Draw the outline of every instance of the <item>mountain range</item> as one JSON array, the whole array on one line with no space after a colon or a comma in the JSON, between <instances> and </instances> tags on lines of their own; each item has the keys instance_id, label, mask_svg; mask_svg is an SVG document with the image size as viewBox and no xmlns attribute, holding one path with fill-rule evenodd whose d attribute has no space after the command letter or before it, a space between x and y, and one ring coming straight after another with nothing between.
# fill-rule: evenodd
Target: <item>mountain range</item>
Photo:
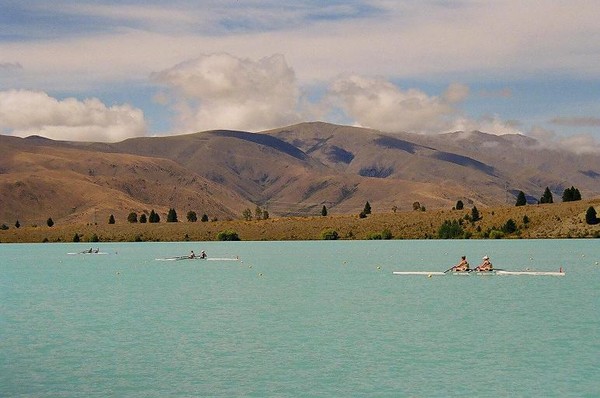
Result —
<instances>
[{"instance_id":1,"label":"mountain range","mask_svg":"<svg viewBox=\"0 0 600 398\"><path fill-rule=\"evenodd\" d=\"M244 209L263 208L272 216L320 215L323 206L332 214L358 214L368 201L374 212L412 210L416 201L423 208L451 208L460 200L467 206L514 205L518 192L523 191L530 202L536 202L548 186L557 202L565 189L574 185L585 199L600 196L600 154L576 154L570 151L545 148L537 140L521 135L493 135L478 131L431 135L407 133L387 133L376 130L317 122L308 122L261 132L215 130L183 135L135 138L115 143L56 141L37 136L24 138L0 135L0 223L42 223L50 217L63 222L105 223L111 214L118 220L125 220L130 212L148 213L153 209L165 218L169 208L175 208L182 221L190 210L217 220L240 218Z\"/></svg>"}]
</instances>

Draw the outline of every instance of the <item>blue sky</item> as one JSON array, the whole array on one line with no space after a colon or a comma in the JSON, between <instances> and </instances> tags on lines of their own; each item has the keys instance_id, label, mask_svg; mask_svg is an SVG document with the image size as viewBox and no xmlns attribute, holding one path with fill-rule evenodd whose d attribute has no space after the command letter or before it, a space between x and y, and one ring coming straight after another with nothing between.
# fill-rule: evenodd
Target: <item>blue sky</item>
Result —
<instances>
[{"instance_id":1,"label":"blue sky","mask_svg":"<svg viewBox=\"0 0 600 398\"><path fill-rule=\"evenodd\" d=\"M600 4L593 0L551 1L397 0L305 1L245 0L170 1L0 1L0 133L21 136L37 134L57 139L96 141L118 141L129 137L178 134L221 128L258 131L304 121L321 120L373 128L391 132L404 131L427 134L461 130L478 130L495 134L521 133L538 139L546 145L582 152L600 150Z\"/></svg>"}]
</instances>

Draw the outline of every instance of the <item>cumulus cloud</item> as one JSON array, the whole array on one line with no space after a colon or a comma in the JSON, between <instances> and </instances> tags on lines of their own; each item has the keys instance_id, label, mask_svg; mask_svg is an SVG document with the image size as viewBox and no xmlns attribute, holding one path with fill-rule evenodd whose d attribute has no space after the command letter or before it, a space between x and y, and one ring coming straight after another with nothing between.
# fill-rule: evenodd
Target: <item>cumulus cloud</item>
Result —
<instances>
[{"instance_id":1,"label":"cumulus cloud","mask_svg":"<svg viewBox=\"0 0 600 398\"><path fill-rule=\"evenodd\" d=\"M167 87L171 95L173 107L177 114L177 126L184 131L195 131L219 128L257 130L277 127L301 120L297 112L299 101L299 92L294 72L287 64L282 54L263 58L257 61L239 58L223 53L206 55L178 64L173 67L154 74L154 79Z\"/></svg>"},{"instance_id":2,"label":"cumulus cloud","mask_svg":"<svg viewBox=\"0 0 600 398\"><path fill-rule=\"evenodd\" d=\"M600 144L591 134L577 134L566 136L560 136L551 130L536 126L529 133L530 136L538 140L538 141L542 147L558 150L568 150L580 154L592 154L600 152Z\"/></svg>"},{"instance_id":3,"label":"cumulus cloud","mask_svg":"<svg viewBox=\"0 0 600 398\"><path fill-rule=\"evenodd\" d=\"M108 107L95 97L81 101L74 98L67 98L63 100L56 99L41 91L16 90L0 91L0 131L13 135L20 136L38 135L57 140L86 141L113 142L136 136L143 136L146 131L146 125L142 111L127 104Z\"/></svg>"},{"instance_id":4,"label":"cumulus cloud","mask_svg":"<svg viewBox=\"0 0 600 398\"><path fill-rule=\"evenodd\" d=\"M397 131L403 131L425 133L438 132L447 128L449 118L457 115L456 104L464 100L468 95L468 87L458 84L453 84L440 96L430 96L417 89L402 90L391 82L384 79L353 75L335 80L331 85L328 92L328 101L341 110L357 124L363 126L392 132Z\"/></svg>"}]
</instances>

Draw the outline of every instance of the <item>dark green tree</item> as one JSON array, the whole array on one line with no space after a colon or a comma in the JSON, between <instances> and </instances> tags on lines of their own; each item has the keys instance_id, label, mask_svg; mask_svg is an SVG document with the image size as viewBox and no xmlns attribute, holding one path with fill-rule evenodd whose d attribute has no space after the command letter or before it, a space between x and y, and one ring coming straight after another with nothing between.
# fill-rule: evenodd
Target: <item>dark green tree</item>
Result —
<instances>
[{"instance_id":1,"label":"dark green tree","mask_svg":"<svg viewBox=\"0 0 600 398\"><path fill-rule=\"evenodd\" d=\"M463 210L464 206L464 203L460 200L458 200L455 207L456 210Z\"/></svg>"},{"instance_id":2,"label":"dark green tree","mask_svg":"<svg viewBox=\"0 0 600 398\"><path fill-rule=\"evenodd\" d=\"M135 212L130 212L127 218L127 221L130 223L136 223L138 222L138 218L136 213Z\"/></svg>"},{"instance_id":3,"label":"dark green tree","mask_svg":"<svg viewBox=\"0 0 600 398\"><path fill-rule=\"evenodd\" d=\"M517 226L514 220L512 219L508 219L501 229L505 234L509 234L513 233L517 231Z\"/></svg>"},{"instance_id":4,"label":"dark green tree","mask_svg":"<svg viewBox=\"0 0 600 398\"><path fill-rule=\"evenodd\" d=\"M141 223L145 223L147 222L147 218L146 214L142 213L140 216L139 221Z\"/></svg>"},{"instance_id":5,"label":"dark green tree","mask_svg":"<svg viewBox=\"0 0 600 398\"><path fill-rule=\"evenodd\" d=\"M75 233L73 237L73 242L80 242L80 237L78 233Z\"/></svg>"},{"instance_id":6,"label":"dark green tree","mask_svg":"<svg viewBox=\"0 0 600 398\"><path fill-rule=\"evenodd\" d=\"M524 215L522 220L524 225L527 225L530 221L529 217L526 215Z\"/></svg>"},{"instance_id":7,"label":"dark green tree","mask_svg":"<svg viewBox=\"0 0 600 398\"><path fill-rule=\"evenodd\" d=\"M15 226L17 229L20 228L20 224L19 220L16 220L15 225Z\"/></svg>"},{"instance_id":8,"label":"dark green tree","mask_svg":"<svg viewBox=\"0 0 600 398\"><path fill-rule=\"evenodd\" d=\"M151 211L148 219L149 223L159 223L160 221L160 216L152 209Z\"/></svg>"},{"instance_id":9,"label":"dark green tree","mask_svg":"<svg viewBox=\"0 0 600 398\"><path fill-rule=\"evenodd\" d=\"M545 204L549 204L553 203L553 197L551 192L549 189L549 187L546 187L543 195L540 200L540 203Z\"/></svg>"},{"instance_id":10,"label":"dark green tree","mask_svg":"<svg viewBox=\"0 0 600 398\"><path fill-rule=\"evenodd\" d=\"M562 197L562 201L564 202L577 201L581 200L581 195L578 189L572 186L571 187L564 190Z\"/></svg>"},{"instance_id":11,"label":"dark green tree","mask_svg":"<svg viewBox=\"0 0 600 398\"><path fill-rule=\"evenodd\" d=\"M369 214L371 214L371 206L369 202L367 201L364 208L363 212L368 215Z\"/></svg>"},{"instance_id":12,"label":"dark green tree","mask_svg":"<svg viewBox=\"0 0 600 398\"><path fill-rule=\"evenodd\" d=\"M167 219L166 222L178 222L178 217L176 212L174 208L170 208L167 215Z\"/></svg>"},{"instance_id":13,"label":"dark green tree","mask_svg":"<svg viewBox=\"0 0 600 398\"><path fill-rule=\"evenodd\" d=\"M206 215L208 214L203 214L203 216L201 218L201 222L208 222L209 220L208 216Z\"/></svg>"},{"instance_id":14,"label":"dark green tree","mask_svg":"<svg viewBox=\"0 0 600 398\"><path fill-rule=\"evenodd\" d=\"M47 226L50 227L52 227L54 224L54 220L53 222L52 218L48 218L47 222Z\"/></svg>"},{"instance_id":15,"label":"dark green tree","mask_svg":"<svg viewBox=\"0 0 600 398\"><path fill-rule=\"evenodd\" d=\"M516 202L515 206L523 206L527 204L526 197L523 191L519 191Z\"/></svg>"},{"instance_id":16,"label":"dark green tree","mask_svg":"<svg viewBox=\"0 0 600 398\"><path fill-rule=\"evenodd\" d=\"M109 217L108 224L115 224L115 220L114 215L111 214Z\"/></svg>"},{"instance_id":17,"label":"dark green tree","mask_svg":"<svg viewBox=\"0 0 600 398\"><path fill-rule=\"evenodd\" d=\"M263 211L263 219L265 220L269 219L269 213L266 209L264 210Z\"/></svg>"},{"instance_id":18,"label":"dark green tree","mask_svg":"<svg viewBox=\"0 0 600 398\"><path fill-rule=\"evenodd\" d=\"M321 211L321 215L323 216L327 216L328 212L327 213L327 209L325 205L324 204Z\"/></svg>"},{"instance_id":19,"label":"dark green tree","mask_svg":"<svg viewBox=\"0 0 600 398\"><path fill-rule=\"evenodd\" d=\"M586 223L590 225L593 225L598 224L599 220L598 220L596 211L594 207L592 206L591 206L587 209L586 214Z\"/></svg>"},{"instance_id":20,"label":"dark green tree","mask_svg":"<svg viewBox=\"0 0 600 398\"><path fill-rule=\"evenodd\" d=\"M481 218L478 210L475 205L472 209L471 214L471 221L474 222L479 221Z\"/></svg>"},{"instance_id":21,"label":"dark green tree","mask_svg":"<svg viewBox=\"0 0 600 398\"><path fill-rule=\"evenodd\" d=\"M197 220L197 216L196 212L190 210L187 214L187 218L188 222L196 222Z\"/></svg>"}]
</instances>

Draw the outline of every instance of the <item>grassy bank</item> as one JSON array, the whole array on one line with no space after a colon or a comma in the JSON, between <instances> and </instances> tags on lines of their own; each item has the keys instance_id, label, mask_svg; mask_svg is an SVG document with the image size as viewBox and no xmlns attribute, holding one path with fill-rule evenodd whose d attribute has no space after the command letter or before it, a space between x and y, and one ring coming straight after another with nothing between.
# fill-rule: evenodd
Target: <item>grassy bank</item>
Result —
<instances>
[{"instance_id":1,"label":"grassy bank","mask_svg":"<svg viewBox=\"0 0 600 398\"><path fill-rule=\"evenodd\" d=\"M588 225L585 221L586 210L592 205L600 215L600 198L591 200L562 203L516 207L512 206L479 209L481 220L474 222L468 220L472 209L454 210L435 210L369 214L365 219L354 215L315 217L273 218L266 220L241 221L189 222L147 224L131 224L124 221L116 224L62 224L58 222L52 227L42 226L17 228L10 226L8 230L0 230L0 243L73 242L76 233L82 242L97 241L215 241L219 232L227 230L236 232L241 240L321 240L325 231L335 231L340 239L368 239L388 234L394 239L422 239L437 238L440 227L446 220L459 220L466 237L475 238L600 238L600 224ZM513 220L518 230L513 233L498 233L509 219Z\"/></svg>"}]
</instances>

